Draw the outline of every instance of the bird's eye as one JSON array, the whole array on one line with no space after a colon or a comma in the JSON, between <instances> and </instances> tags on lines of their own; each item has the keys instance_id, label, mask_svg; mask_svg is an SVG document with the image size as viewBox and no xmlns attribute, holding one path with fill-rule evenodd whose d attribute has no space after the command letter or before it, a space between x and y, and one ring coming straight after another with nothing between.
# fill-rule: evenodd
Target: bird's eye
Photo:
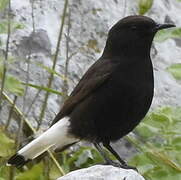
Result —
<instances>
[{"instance_id":1,"label":"bird's eye","mask_svg":"<svg viewBox=\"0 0 181 180\"><path fill-rule=\"evenodd\" d=\"M131 25L131 30L136 30L137 28L137 27L133 25L132 27Z\"/></svg>"}]
</instances>

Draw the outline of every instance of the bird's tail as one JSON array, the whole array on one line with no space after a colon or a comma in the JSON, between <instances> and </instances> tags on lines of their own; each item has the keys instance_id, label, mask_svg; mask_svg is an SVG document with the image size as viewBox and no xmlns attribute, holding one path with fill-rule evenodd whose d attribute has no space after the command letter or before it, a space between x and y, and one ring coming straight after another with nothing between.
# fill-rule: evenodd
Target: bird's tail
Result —
<instances>
[{"instance_id":1,"label":"bird's tail","mask_svg":"<svg viewBox=\"0 0 181 180\"><path fill-rule=\"evenodd\" d=\"M7 165L12 165L18 167L20 167L27 163L28 161L32 160L43 153L51 147L60 148L62 148L69 145L79 141L80 140L76 138L69 134L68 130L70 122L69 121L69 117L64 117L64 118L60 120L56 123L50 128L42 134L37 138L18 151L16 154L9 159Z\"/></svg>"}]
</instances>

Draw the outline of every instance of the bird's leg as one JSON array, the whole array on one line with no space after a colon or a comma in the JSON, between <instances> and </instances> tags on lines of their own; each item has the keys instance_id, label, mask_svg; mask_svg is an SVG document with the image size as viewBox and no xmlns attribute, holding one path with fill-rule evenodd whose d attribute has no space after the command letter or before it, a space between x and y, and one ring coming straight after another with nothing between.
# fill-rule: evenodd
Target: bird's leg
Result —
<instances>
[{"instance_id":1,"label":"bird's leg","mask_svg":"<svg viewBox=\"0 0 181 180\"><path fill-rule=\"evenodd\" d=\"M126 169L133 169L137 171L138 170L134 167L127 165L127 163L123 160L122 160L116 151L111 147L110 142L106 143L103 143L103 146L107 148L117 159L121 164L120 167Z\"/></svg>"},{"instance_id":2,"label":"bird's leg","mask_svg":"<svg viewBox=\"0 0 181 180\"><path fill-rule=\"evenodd\" d=\"M119 163L113 161L108 157L103 149L100 145L101 144L95 143L94 144L94 145L99 152L102 156L104 159L106 163L105 165L111 165L115 167L121 167L122 169L122 165Z\"/></svg>"},{"instance_id":3,"label":"bird's leg","mask_svg":"<svg viewBox=\"0 0 181 180\"><path fill-rule=\"evenodd\" d=\"M105 152L100 145L101 144L95 143L94 144L94 145L99 152L102 156L106 162L106 165L111 165L117 167L123 168L123 165L119 163L115 162L110 159L109 158L106 154ZM125 169L125 166L124 167Z\"/></svg>"},{"instance_id":4,"label":"bird's leg","mask_svg":"<svg viewBox=\"0 0 181 180\"><path fill-rule=\"evenodd\" d=\"M99 152L106 162L108 164L112 164L112 160L109 159L104 151L100 145L101 144L95 143L94 144L94 145Z\"/></svg>"},{"instance_id":5,"label":"bird's leg","mask_svg":"<svg viewBox=\"0 0 181 180\"><path fill-rule=\"evenodd\" d=\"M103 146L107 148L116 158L122 165L127 165L125 161L121 159L117 152L111 147L110 143L103 143Z\"/></svg>"}]
</instances>

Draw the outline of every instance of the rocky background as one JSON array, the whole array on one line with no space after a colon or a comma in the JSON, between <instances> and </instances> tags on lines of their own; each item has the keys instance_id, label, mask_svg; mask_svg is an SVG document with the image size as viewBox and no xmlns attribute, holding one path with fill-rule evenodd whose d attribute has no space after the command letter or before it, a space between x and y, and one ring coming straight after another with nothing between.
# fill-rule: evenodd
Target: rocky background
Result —
<instances>
[{"instance_id":1,"label":"rocky background","mask_svg":"<svg viewBox=\"0 0 181 180\"><path fill-rule=\"evenodd\" d=\"M53 71L54 79L50 88L62 93L62 97L54 93L50 93L47 103L47 107L43 108L45 100L46 91L28 86L24 87L24 95L17 97L16 103L17 107L21 110L35 127L46 128L51 122L53 118L60 108L67 95L68 95L90 65L94 63L99 57L104 47L108 31L112 25L125 16L138 14L139 10L138 1L124 0L70 0L66 6L64 0L11 0L11 23L14 29L10 32L9 51L9 58L12 61L8 63L8 74L12 75L25 83L39 86L48 87L48 80L53 63L57 53L57 48L58 36L61 40L55 70ZM161 106L181 106L181 85L180 81L175 79L166 69L173 64L181 62L181 38L169 38L161 43L158 37L154 42L151 54L154 66L155 82L155 93L152 105L152 109ZM181 2L178 0L155 0L150 10L145 14L160 23L169 22L175 23L177 27L181 27ZM7 115L10 109L9 105L4 102L0 117L1 123L6 123L8 118ZM0 49L2 55L6 49L7 33L0 33L0 40L1 44ZM7 11L8 7L0 13L0 21L7 20ZM12 128L17 127L16 123L12 122ZM8 93L9 97L14 99L14 95ZM123 151L123 155L127 154L127 150ZM45 114L42 113L42 109L45 109ZM19 117L13 116L14 120Z\"/></svg>"}]
</instances>

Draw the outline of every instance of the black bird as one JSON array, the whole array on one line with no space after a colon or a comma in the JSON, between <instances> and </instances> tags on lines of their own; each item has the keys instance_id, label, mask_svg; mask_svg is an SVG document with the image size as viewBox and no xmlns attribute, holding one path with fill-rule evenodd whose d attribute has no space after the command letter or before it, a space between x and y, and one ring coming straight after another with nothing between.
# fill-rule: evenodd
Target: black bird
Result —
<instances>
[{"instance_id":1,"label":"black bird","mask_svg":"<svg viewBox=\"0 0 181 180\"><path fill-rule=\"evenodd\" d=\"M84 75L65 102L61 110L54 119L51 127L45 132L37 138L21 149L13 156L8 160L8 164L20 167L30 160L35 158L51 147L63 149L81 140L86 140L94 143L97 148L104 157L108 163L113 164L105 155L100 144L101 142L121 163L121 167L127 167L126 163L123 161L110 145L110 141L115 141L123 137L135 128L144 117L148 111L152 101L154 90L153 68L150 56L150 49L154 36L158 30L175 26L171 24L158 24L150 18L143 16L129 16L119 21L110 29L105 47L102 55L97 62L94 63Z\"/></svg>"}]
</instances>

